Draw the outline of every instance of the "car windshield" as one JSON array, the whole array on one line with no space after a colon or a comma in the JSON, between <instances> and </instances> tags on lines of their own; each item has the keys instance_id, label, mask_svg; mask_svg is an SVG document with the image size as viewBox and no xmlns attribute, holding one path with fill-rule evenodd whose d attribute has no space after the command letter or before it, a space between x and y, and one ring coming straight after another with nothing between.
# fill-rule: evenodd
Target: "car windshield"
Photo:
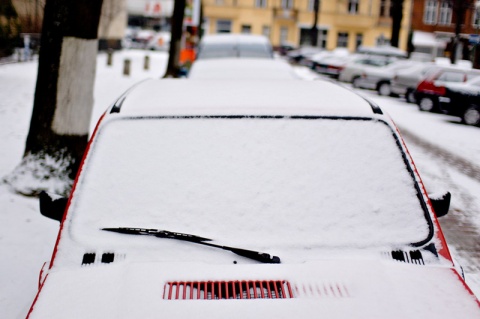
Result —
<instances>
[{"instance_id":1,"label":"car windshield","mask_svg":"<svg viewBox=\"0 0 480 319\"><path fill-rule=\"evenodd\" d=\"M333 248L398 247L423 241L431 237L428 219L419 198L412 172L407 167L405 158L390 126L381 120L348 118L276 117L200 117L111 118L99 131L93 144L71 203L70 232L77 240L93 245L109 240L111 233L99 231L105 227L138 227L163 229L208 237L226 244L260 250L304 251L319 248Z\"/></svg>"}]
</instances>

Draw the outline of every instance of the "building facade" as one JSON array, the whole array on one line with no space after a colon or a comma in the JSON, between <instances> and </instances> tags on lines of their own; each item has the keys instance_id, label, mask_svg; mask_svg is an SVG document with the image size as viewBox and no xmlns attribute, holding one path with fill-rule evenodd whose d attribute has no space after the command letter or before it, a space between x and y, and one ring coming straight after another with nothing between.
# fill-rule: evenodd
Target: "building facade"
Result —
<instances>
[{"instance_id":1,"label":"building facade","mask_svg":"<svg viewBox=\"0 0 480 319\"><path fill-rule=\"evenodd\" d=\"M314 22L314 0L202 0L205 33L220 33L224 32L262 34L268 37L274 46L286 43L296 45L294 46L310 44L310 31ZM372 46L379 44L388 43L391 33L391 23L390 12L391 0L320 0L320 10L317 23L318 33L318 46L331 50L338 47L344 47L353 52L359 45ZM400 48L406 49L407 45L410 22L411 0L404 0L403 17L400 35Z\"/></svg>"},{"instance_id":2,"label":"building facade","mask_svg":"<svg viewBox=\"0 0 480 319\"><path fill-rule=\"evenodd\" d=\"M467 49L471 50L479 41L479 19L477 1L467 0L413 0L412 11L412 23L413 37L412 42L414 46L414 50L418 52L430 53L434 56L442 56L449 55L449 43L455 34L455 27L459 18L453 6L453 2L458 2L458 5L463 5L465 9L464 19L461 23L461 29L460 33L461 41L461 46L457 48L458 52L457 56L466 59Z\"/></svg>"}]
</instances>

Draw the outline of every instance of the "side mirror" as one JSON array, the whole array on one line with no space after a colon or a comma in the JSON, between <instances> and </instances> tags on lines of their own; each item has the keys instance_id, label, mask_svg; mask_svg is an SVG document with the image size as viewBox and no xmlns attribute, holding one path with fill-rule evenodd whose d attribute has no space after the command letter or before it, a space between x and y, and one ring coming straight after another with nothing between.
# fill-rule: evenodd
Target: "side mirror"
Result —
<instances>
[{"instance_id":1,"label":"side mirror","mask_svg":"<svg viewBox=\"0 0 480 319\"><path fill-rule=\"evenodd\" d=\"M439 196L435 195L429 195L431 203L436 214L437 218L447 215L449 209L451 198L451 194L452 193L448 192Z\"/></svg>"},{"instance_id":2,"label":"side mirror","mask_svg":"<svg viewBox=\"0 0 480 319\"><path fill-rule=\"evenodd\" d=\"M65 211L68 199L63 197L57 199L53 199L49 194L44 191L42 191L39 196L40 208L40 213L44 216L61 222Z\"/></svg>"}]
</instances>

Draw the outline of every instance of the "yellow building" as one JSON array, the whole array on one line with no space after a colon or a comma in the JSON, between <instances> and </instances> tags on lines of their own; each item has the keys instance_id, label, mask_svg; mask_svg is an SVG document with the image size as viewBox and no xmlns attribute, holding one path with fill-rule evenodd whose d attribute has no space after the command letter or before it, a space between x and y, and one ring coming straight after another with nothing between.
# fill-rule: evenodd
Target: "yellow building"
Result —
<instances>
[{"instance_id":1,"label":"yellow building","mask_svg":"<svg viewBox=\"0 0 480 319\"><path fill-rule=\"evenodd\" d=\"M309 37L314 21L313 0L202 0L205 23L204 28L206 33L220 33L224 32L262 34L267 36L275 47L285 42L296 46L310 43ZM358 45L371 46L387 41L391 35L390 0L320 0L320 11L317 24L319 31L318 46L331 50L338 47L345 47L354 52ZM404 0L402 28L400 34L400 48L406 50L410 20L411 0Z\"/></svg>"}]
</instances>

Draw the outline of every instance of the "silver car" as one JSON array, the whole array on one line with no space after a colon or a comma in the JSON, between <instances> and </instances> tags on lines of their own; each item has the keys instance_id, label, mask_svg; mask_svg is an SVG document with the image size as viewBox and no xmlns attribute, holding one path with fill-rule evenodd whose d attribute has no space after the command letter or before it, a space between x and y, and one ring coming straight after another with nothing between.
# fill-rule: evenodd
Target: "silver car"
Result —
<instances>
[{"instance_id":1,"label":"silver car","mask_svg":"<svg viewBox=\"0 0 480 319\"><path fill-rule=\"evenodd\" d=\"M432 63L415 64L409 68L402 70L397 71L395 75L391 81L391 93L401 96L405 96L406 100L410 103L416 103L416 100L414 94L416 88L420 81L426 77L426 76L440 67Z\"/></svg>"}]
</instances>

